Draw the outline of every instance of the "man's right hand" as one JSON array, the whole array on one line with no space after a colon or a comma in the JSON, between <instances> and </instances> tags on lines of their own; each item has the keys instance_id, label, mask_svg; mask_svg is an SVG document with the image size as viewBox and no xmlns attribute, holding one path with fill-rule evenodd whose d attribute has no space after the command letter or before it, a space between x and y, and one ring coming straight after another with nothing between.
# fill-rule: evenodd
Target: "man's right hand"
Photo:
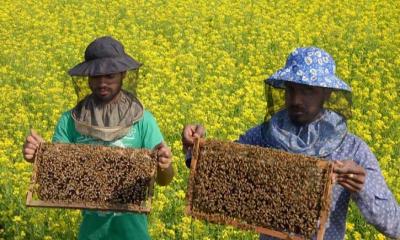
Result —
<instances>
[{"instance_id":1,"label":"man's right hand","mask_svg":"<svg viewBox=\"0 0 400 240\"><path fill-rule=\"evenodd\" d=\"M182 132L182 140L183 150L185 154L189 149L189 148L193 147L194 143L194 138L197 137L204 138L206 130L205 129L202 125L198 125L190 124L185 126Z\"/></svg>"},{"instance_id":2,"label":"man's right hand","mask_svg":"<svg viewBox=\"0 0 400 240\"><path fill-rule=\"evenodd\" d=\"M30 133L26 138L25 142L22 149L23 155L26 161L31 162L35 161L34 160L34 156L36 151L39 146L39 144L44 142L43 138L39 135L32 129L31 128Z\"/></svg>"}]
</instances>

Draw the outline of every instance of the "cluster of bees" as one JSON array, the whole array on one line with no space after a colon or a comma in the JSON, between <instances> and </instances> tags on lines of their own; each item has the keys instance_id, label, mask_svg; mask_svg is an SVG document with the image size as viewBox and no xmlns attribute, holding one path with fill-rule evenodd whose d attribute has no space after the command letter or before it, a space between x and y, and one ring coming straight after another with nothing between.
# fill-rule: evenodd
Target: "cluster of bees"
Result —
<instances>
[{"instance_id":1,"label":"cluster of bees","mask_svg":"<svg viewBox=\"0 0 400 240\"><path fill-rule=\"evenodd\" d=\"M326 200L323 197L326 183L329 177L328 170L317 166L318 159L254 146L223 142L210 140L202 147L197 161L194 178L192 182L192 200L191 204L192 212L209 215L214 222L225 224L227 218L239 220L243 223L250 225L303 236L309 239L316 231L321 209Z\"/></svg>"},{"instance_id":2,"label":"cluster of bees","mask_svg":"<svg viewBox=\"0 0 400 240\"><path fill-rule=\"evenodd\" d=\"M36 171L36 192L40 200L53 202L84 203L129 204L134 204L139 205L148 198L149 189L156 170L156 162L154 154L147 150L141 149L126 149L114 147L110 147L76 144L55 144L45 143L40 146L36 155L35 163Z\"/></svg>"}]
</instances>

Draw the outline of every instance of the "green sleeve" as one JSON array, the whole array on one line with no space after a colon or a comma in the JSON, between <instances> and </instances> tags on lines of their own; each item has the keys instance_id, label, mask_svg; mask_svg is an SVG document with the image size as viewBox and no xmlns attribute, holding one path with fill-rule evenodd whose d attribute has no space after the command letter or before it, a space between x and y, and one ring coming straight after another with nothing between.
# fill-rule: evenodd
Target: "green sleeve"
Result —
<instances>
[{"instance_id":1,"label":"green sleeve","mask_svg":"<svg viewBox=\"0 0 400 240\"><path fill-rule=\"evenodd\" d=\"M161 132L154 117L150 112L144 110L144 114L142 119L139 124L140 130L142 137L142 144L143 148L152 149L157 145L163 141L163 137Z\"/></svg>"},{"instance_id":2,"label":"green sleeve","mask_svg":"<svg viewBox=\"0 0 400 240\"><path fill-rule=\"evenodd\" d=\"M71 130L74 129L74 123L72 120L70 111L63 113L58 122L56 126L54 134L52 140L53 143L57 142L60 143L69 143L73 142L72 133L71 135Z\"/></svg>"}]
</instances>

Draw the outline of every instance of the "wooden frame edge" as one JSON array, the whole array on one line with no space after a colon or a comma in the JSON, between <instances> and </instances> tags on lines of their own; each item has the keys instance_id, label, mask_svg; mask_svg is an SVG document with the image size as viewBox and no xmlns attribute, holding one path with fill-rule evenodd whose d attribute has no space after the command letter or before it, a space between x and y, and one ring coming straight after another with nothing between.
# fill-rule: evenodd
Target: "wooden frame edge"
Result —
<instances>
[{"instance_id":1,"label":"wooden frame edge","mask_svg":"<svg viewBox=\"0 0 400 240\"><path fill-rule=\"evenodd\" d=\"M39 143L39 145L36 151L34 156L33 169L31 180L27 193L26 201L25 205L28 207L33 207L40 208L38 207L55 208L80 209L84 209L104 211L130 212L144 213L146 214L150 213L151 209L153 193L154 193L155 180L157 172L157 166L151 176L151 180L148 187L147 193L148 195L146 200L142 201L141 205L131 204L115 204L93 203L77 203L61 201L53 201L33 200L37 176L38 161L37 154L41 149L43 143Z\"/></svg>"}]
</instances>

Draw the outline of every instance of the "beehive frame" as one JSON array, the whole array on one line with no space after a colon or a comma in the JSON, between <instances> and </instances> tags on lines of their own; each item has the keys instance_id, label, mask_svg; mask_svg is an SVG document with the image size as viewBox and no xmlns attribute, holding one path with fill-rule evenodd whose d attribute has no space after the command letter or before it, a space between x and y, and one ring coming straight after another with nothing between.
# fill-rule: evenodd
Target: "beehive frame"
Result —
<instances>
[{"instance_id":1,"label":"beehive frame","mask_svg":"<svg viewBox=\"0 0 400 240\"><path fill-rule=\"evenodd\" d=\"M263 234L282 239L293 239L298 240L307 238L305 236L295 235L292 233L280 231L260 226L253 225L246 222L241 219L227 217L220 214L212 214L199 211L193 208L193 194L195 189L196 167L199 162L202 161L201 157L202 145L208 142L203 139L196 138L194 146L192 150L192 156L191 167L187 197L187 201L186 214L190 215L195 218L219 224L227 224L245 230L251 230ZM333 173L333 164L328 162L329 161L318 160L317 167L325 170L327 175L323 184L323 193L320 197L321 202L322 202L318 217L319 224L315 226L316 236L318 240L322 240L325 232L325 224L329 216L331 198L333 183L332 177ZM237 143L229 143L233 145Z\"/></svg>"},{"instance_id":2,"label":"beehive frame","mask_svg":"<svg viewBox=\"0 0 400 240\"><path fill-rule=\"evenodd\" d=\"M140 204L126 203L115 203L93 202L80 202L57 200L40 200L37 193L38 185L37 179L40 172L38 172L38 167L40 163L40 159L39 154L42 154L41 149L44 144L40 144L38 149L35 154L35 160L33 166L33 171L31 181L31 183L27 192L26 206L31 207L41 207L58 208L81 209L99 210L108 211L131 212L144 213L146 214L150 212L151 208L151 201L153 193L156 173L156 166L154 169L149 175L151 179L147 186L146 193L146 200L140 202ZM117 151L118 147L92 146L94 147L108 149L113 149ZM129 151L147 151L142 149L129 149ZM152 155L150 151L148 151L150 157L154 158L155 155ZM64 145L62 144L54 144L44 143L50 145ZM84 145L87 147L90 145ZM128 149L124 149L125 152Z\"/></svg>"}]
</instances>

